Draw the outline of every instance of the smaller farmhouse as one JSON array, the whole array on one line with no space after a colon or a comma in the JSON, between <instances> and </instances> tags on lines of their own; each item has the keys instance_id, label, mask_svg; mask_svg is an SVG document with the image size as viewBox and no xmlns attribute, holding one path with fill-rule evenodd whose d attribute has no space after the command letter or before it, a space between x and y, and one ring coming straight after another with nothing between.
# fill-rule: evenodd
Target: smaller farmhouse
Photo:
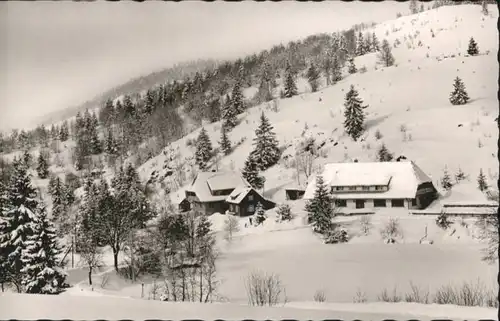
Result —
<instances>
[{"instance_id":1,"label":"smaller farmhouse","mask_svg":"<svg viewBox=\"0 0 500 321\"><path fill-rule=\"evenodd\" d=\"M349 209L354 209L394 207L422 209L426 207L436 199L438 195L430 177L423 172L416 164L410 161L399 161L401 162L331 163L325 165L322 176L331 193L337 207ZM306 188L304 199L313 199L316 187L316 180L314 176Z\"/></svg>"},{"instance_id":2,"label":"smaller farmhouse","mask_svg":"<svg viewBox=\"0 0 500 321\"><path fill-rule=\"evenodd\" d=\"M251 186L239 173L232 171L226 172L201 172L197 174L190 186L187 187L185 192L187 200L190 202L192 209L206 214L212 214L217 212L224 213L229 209L229 205L226 201L227 197L233 192L236 187L243 186Z\"/></svg>"},{"instance_id":3,"label":"smaller farmhouse","mask_svg":"<svg viewBox=\"0 0 500 321\"><path fill-rule=\"evenodd\" d=\"M275 207L275 203L265 198L260 194L253 188L248 186L238 186L226 199L226 201L229 205L229 211L233 212L236 216L247 216L255 214L256 207L259 202L261 203L264 210L267 210Z\"/></svg>"}]
</instances>

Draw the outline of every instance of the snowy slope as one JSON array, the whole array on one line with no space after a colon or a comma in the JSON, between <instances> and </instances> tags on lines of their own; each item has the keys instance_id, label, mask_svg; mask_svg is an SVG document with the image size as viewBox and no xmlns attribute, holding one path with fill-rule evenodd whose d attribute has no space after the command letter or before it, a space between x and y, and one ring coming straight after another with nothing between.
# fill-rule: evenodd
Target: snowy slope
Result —
<instances>
[{"instance_id":1,"label":"snowy slope","mask_svg":"<svg viewBox=\"0 0 500 321\"><path fill-rule=\"evenodd\" d=\"M452 174L460 167L474 180L482 167L490 181L497 177L496 144L496 99L497 77L492 71L498 66L494 52L498 46L496 34L496 21L497 13L493 10L495 16L483 17L478 6L464 5L444 7L380 24L374 28L380 40L386 37L392 42L397 37L403 44L393 50L397 66L386 68L376 67L376 54L372 53L355 59L358 68L364 65L369 71L352 75L345 75L345 79L333 86L324 88L316 93L307 93L288 99L277 100L278 112L271 111L271 103L252 108L240 116L241 124L231 132L230 137L234 145L241 142L232 154L220 160L219 168L240 170L252 147L252 141L260 113L265 111L274 128L281 145L287 147L283 155L293 155L295 144L302 139L301 135L306 124L309 128L307 135L313 135L318 142L327 141L322 150L324 157L316 160L316 165L355 159L362 161L373 161L378 147L383 141L396 156L403 154L414 162L436 181L440 178L445 164ZM360 96L368 106L364 142L354 142L343 133L343 108L344 96L352 83L359 90ZM279 201L283 199L283 193L275 193L286 184L297 181L294 172L283 159L280 164L265 172L267 196ZM453 106L447 101L456 75L463 79L471 101L463 106ZM194 146L188 146L188 141L197 138L198 130L171 145L180 150L181 158L190 157L194 152ZM140 167L142 178L147 179L153 170L160 170L165 156L160 154ZM470 35L474 36L479 45L481 55L473 57L464 57ZM220 137L220 123L205 125L214 146ZM407 48L403 37L414 34L415 49ZM384 136L379 142L374 136L376 129ZM401 129L402 124L406 129L406 140ZM424 43L422 47L417 46L419 39ZM431 36L430 28L434 30L435 38Z\"/></svg>"}]
</instances>

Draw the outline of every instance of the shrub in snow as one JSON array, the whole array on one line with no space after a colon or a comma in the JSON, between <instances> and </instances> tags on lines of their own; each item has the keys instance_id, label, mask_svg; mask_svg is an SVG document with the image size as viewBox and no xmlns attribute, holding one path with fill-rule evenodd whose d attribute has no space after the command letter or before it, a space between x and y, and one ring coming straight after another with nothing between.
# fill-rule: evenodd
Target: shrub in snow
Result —
<instances>
[{"instance_id":1,"label":"shrub in snow","mask_svg":"<svg viewBox=\"0 0 500 321\"><path fill-rule=\"evenodd\" d=\"M367 67L366 66L362 66L359 70L359 74L360 72L362 74L367 72Z\"/></svg>"},{"instance_id":2,"label":"shrub in snow","mask_svg":"<svg viewBox=\"0 0 500 321\"><path fill-rule=\"evenodd\" d=\"M291 221L293 217L292 215L291 208L288 204L283 204L279 206L276 212L277 216L277 221L280 222L287 221Z\"/></svg>"},{"instance_id":3,"label":"shrub in snow","mask_svg":"<svg viewBox=\"0 0 500 321\"><path fill-rule=\"evenodd\" d=\"M348 62L348 70L349 74L353 74L357 72L357 70L356 66L354 62L354 58L353 57L349 57Z\"/></svg>"},{"instance_id":4,"label":"shrub in snow","mask_svg":"<svg viewBox=\"0 0 500 321\"><path fill-rule=\"evenodd\" d=\"M353 302L356 303L366 303L367 301L366 293L361 291L360 289L357 289L356 294L353 299Z\"/></svg>"},{"instance_id":5,"label":"shrub in snow","mask_svg":"<svg viewBox=\"0 0 500 321\"><path fill-rule=\"evenodd\" d=\"M245 282L245 286L249 305L256 306L274 306L280 303L287 303L286 290L278 274L268 274L261 271L254 271L247 275Z\"/></svg>"},{"instance_id":6,"label":"shrub in snow","mask_svg":"<svg viewBox=\"0 0 500 321\"><path fill-rule=\"evenodd\" d=\"M314 294L314 301L317 302L325 302L326 300L326 295L324 291L322 290L317 290Z\"/></svg>"},{"instance_id":7,"label":"shrub in snow","mask_svg":"<svg viewBox=\"0 0 500 321\"><path fill-rule=\"evenodd\" d=\"M447 214L443 211L438 215L438 216L436 219L436 225L442 229L445 230L449 228L452 223L448 218Z\"/></svg>"},{"instance_id":8,"label":"shrub in snow","mask_svg":"<svg viewBox=\"0 0 500 321\"><path fill-rule=\"evenodd\" d=\"M324 237L324 243L326 244L330 244L345 243L349 241L349 237L347 231L343 229L337 230L339 229L330 229L332 230L328 231Z\"/></svg>"},{"instance_id":9,"label":"shrub in snow","mask_svg":"<svg viewBox=\"0 0 500 321\"><path fill-rule=\"evenodd\" d=\"M450 95L449 99L452 105L462 105L466 104L469 100L470 99L466 91L465 86L462 80L457 76L454 81L454 88Z\"/></svg>"},{"instance_id":10,"label":"shrub in snow","mask_svg":"<svg viewBox=\"0 0 500 321\"><path fill-rule=\"evenodd\" d=\"M375 136L376 139L379 140L383 137L380 131L377 129L374 136Z\"/></svg>"},{"instance_id":11,"label":"shrub in snow","mask_svg":"<svg viewBox=\"0 0 500 321\"><path fill-rule=\"evenodd\" d=\"M469 41L469 43L468 47L467 52L470 56L474 56L479 54L479 50L478 46L473 37L471 37Z\"/></svg>"},{"instance_id":12,"label":"shrub in snow","mask_svg":"<svg viewBox=\"0 0 500 321\"><path fill-rule=\"evenodd\" d=\"M396 243L396 238L404 236L403 235L402 230L398 219L397 218L393 218L391 217L384 225L382 229L380 230L380 234L385 243Z\"/></svg>"}]
</instances>

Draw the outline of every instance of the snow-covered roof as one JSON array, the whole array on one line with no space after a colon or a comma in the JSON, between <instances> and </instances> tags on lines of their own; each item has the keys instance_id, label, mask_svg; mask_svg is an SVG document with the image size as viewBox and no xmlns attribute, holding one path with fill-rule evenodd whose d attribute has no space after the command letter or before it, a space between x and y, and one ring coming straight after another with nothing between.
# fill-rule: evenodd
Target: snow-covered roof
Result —
<instances>
[{"instance_id":1,"label":"snow-covered roof","mask_svg":"<svg viewBox=\"0 0 500 321\"><path fill-rule=\"evenodd\" d=\"M219 190L235 188L241 185L246 186L250 186L248 182L237 172L233 171L226 172L200 172L196 177L190 186L186 188L187 191L194 192L201 202L207 202L222 201L226 199L228 195L212 195L211 190Z\"/></svg>"},{"instance_id":2,"label":"snow-covered roof","mask_svg":"<svg viewBox=\"0 0 500 321\"><path fill-rule=\"evenodd\" d=\"M472 205L470 206L479 205L498 205L498 203L494 201L489 200L487 195L483 192L478 189L476 185L471 182L462 182L453 186L450 192L447 196L443 198L442 203L445 206L461 206Z\"/></svg>"},{"instance_id":3,"label":"snow-covered roof","mask_svg":"<svg viewBox=\"0 0 500 321\"><path fill-rule=\"evenodd\" d=\"M238 186L238 187L234 189L232 193L226 198L226 202L234 204L239 204L248 194L252 189L252 187L246 186Z\"/></svg>"},{"instance_id":4,"label":"snow-covered roof","mask_svg":"<svg viewBox=\"0 0 500 321\"><path fill-rule=\"evenodd\" d=\"M178 190L169 194L170 199L173 205L179 205L186 197L185 193L185 189L181 189L179 190Z\"/></svg>"},{"instance_id":5,"label":"snow-covered roof","mask_svg":"<svg viewBox=\"0 0 500 321\"><path fill-rule=\"evenodd\" d=\"M364 192L338 193L334 196L339 199L369 199L414 198L419 185L426 182L432 182L432 179L421 170L416 164L411 161L406 161L402 162L363 162L341 163L335 163L325 164L322 176L327 186L364 186L385 185L389 184L388 190L379 192ZM314 176L309 183L305 192L304 198L309 199L313 198L316 185L316 176Z\"/></svg>"}]
</instances>

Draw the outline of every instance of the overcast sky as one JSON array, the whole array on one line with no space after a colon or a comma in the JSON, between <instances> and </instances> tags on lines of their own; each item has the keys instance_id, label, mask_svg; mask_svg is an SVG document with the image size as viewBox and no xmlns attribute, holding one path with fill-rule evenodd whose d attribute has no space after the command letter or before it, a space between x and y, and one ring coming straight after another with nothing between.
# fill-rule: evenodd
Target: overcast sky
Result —
<instances>
[{"instance_id":1,"label":"overcast sky","mask_svg":"<svg viewBox=\"0 0 500 321\"><path fill-rule=\"evenodd\" d=\"M0 129L30 125L38 117L52 111L79 104L103 92L132 78L167 67L177 62L198 58L227 58L268 48L273 45L319 32L331 32L349 27L356 23L394 19L397 12L408 12L408 3L389 2L371 3L333 1L329 2L242 2L238 3L218 2L209 3L192 1L176 3L155 1L139 3L131 2L73 2L69 1L25 2L0 2Z\"/></svg>"}]
</instances>

